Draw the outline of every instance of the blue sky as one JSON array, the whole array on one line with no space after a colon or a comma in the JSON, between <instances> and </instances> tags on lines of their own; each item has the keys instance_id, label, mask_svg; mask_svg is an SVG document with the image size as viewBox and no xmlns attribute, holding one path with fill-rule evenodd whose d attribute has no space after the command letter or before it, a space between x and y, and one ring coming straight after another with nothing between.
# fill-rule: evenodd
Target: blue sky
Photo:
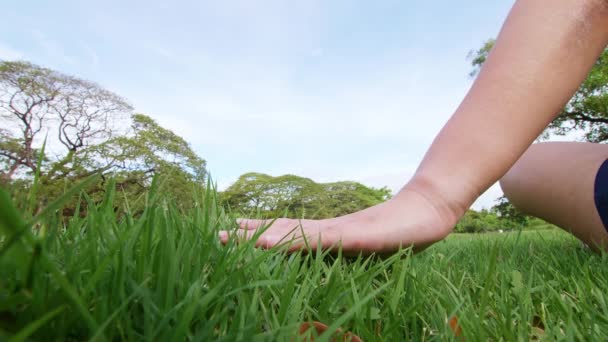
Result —
<instances>
[{"instance_id":1,"label":"blue sky","mask_svg":"<svg viewBox=\"0 0 608 342\"><path fill-rule=\"evenodd\" d=\"M66 1L13 0L3 4L0 25L0 60L22 59L96 82L128 99L138 111L147 114L185 138L207 162L212 175L222 189L243 173L253 171L277 175L292 173L320 181L354 180L376 187L387 186L396 191L409 180L436 134L456 108L471 84L468 52L497 34L514 1L345 1L263 1L225 0L212 2L188 0L168 1ZM489 207L501 193L495 185L473 207Z\"/></svg>"}]
</instances>

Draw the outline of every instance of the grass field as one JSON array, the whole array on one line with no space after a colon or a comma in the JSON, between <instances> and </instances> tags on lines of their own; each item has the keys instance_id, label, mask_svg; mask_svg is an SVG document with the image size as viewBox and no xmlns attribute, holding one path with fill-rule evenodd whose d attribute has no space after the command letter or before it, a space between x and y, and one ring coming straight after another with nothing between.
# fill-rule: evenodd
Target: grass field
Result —
<instances>
[{"instance_id":1,"label":"grass field","mask_svg":"<svg viewBox=\"0 0 608 342\"><path fill-rule=\"evenodd\" d=\"M179 212L155 190L148 194L145 212L136 218L128 214L117 214L112 205L114 192L109 190L102 204L88 206L87 217L76 217L62 224L56 211L70 194L54 203L36 217L20 214L3 191L0 204L0 339L27 340L226 340L292 340L302 323L316 321L355 333L365 341L442 340L608 340L608 272L606 256L592 253L569 235L557 230L475 235L454 235L413 257L407 249L390 257L367 257L349 258L320 252L288 255L279 250L261 251L246 243L221 246L216 238L217 230L233 226L233 217L218 209L213 191L197 195L197 209L188 213ZM324 335L314 341L330 340L330 335Z\"/></svg>"}]
</instances>

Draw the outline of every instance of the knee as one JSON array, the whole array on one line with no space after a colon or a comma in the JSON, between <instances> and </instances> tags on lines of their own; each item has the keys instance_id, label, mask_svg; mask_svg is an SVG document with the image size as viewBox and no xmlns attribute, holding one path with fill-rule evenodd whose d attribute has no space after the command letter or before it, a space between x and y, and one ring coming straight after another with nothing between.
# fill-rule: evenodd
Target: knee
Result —
<instances>
[{"instance_id":1,"label":"knee","mask_svg":"<svg viewBox=\"0 0 608 342\"><path fill-rule=\"evenodd\" d=\"M515 194L519 188L517 184L521 184L520 179L518 172L514 169L515 165L499 180L499 184L504 194L509 200L512 204L515 197Z\"/></svg>"},{"instance_id":2,"label":"knee","mask_svg":"<svg viewBox=\"0 0 608 342\"><path fill-rule=\"evenodd\" d=\"M526 195L523 194L525 187L523 184L524 180L519 163L519 160L499 181L500 186L505 196L511 204L517 208L517 209L522 210L523 203L521 203L521 199Z\"/></svg>"},{"instance_id":3,"label":"knee","mask_svg":"<svg viewBox=\"0 0 608 342\"><path fill-rule=\"evenodd\" d=\"M512 204L518 207L525 194L526 189L530 188L530 182L538 176L539 169L537 163L544 158L541 156L546 156L548 151L555 149L552 143L538 143L530 146L528 149L516 162L499 181L500 186L503 192Z\"/></svg>"}]
</instances>

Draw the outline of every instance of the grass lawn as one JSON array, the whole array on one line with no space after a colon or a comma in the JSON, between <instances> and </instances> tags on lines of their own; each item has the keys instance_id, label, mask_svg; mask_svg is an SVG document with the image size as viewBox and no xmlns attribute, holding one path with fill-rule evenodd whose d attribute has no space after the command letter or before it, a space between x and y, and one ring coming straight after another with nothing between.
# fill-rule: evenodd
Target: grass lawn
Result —
<instances>
[{"instance_id":1,"label":"grass lawn","mask_svg":"<svg viewBox=\"0 0 608 342\"><path fill-rule=\"evenodd\" d=\"M86 218L75 217L63 224L56 213L64 199L60 199L37 217L29 217L17 211L3 191L0 200L0 338L47 340L229 340L292 340L303 322L318 321L354 333L365 341L438 340L505 340L554 339L608 341L608 257L591 252L567 234L557 230L475 235L454 235L413 257L407 249L388 258L372 257L347 258L319 252L287 255L280 250L260 251L248 243L221 246L216 239L218 229L233 226L233 217L217 207L214 193L210 191L197 197L197 209L188 213L179 212L154 189L148 196L145 212L137 217L115 213L112 204L114 193L110 190L102 204L89 206ZM329 336L322 336L314 341L329 340Z\"/></svg>"}]
</instances>

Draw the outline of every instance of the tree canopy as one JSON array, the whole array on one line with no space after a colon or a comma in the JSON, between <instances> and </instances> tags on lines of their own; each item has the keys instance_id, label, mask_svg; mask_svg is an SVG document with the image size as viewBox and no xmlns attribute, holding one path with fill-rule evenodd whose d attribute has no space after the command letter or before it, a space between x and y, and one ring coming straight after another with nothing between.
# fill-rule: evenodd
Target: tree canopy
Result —
<instances>
[{"instance_id":1,"label":"tree canopy","mask_svg":"<svg viewBox=\"0 0 608 342\"><path fill-rule=\"evenodd\" d=\"M239 177L237 181L220 194L223 204L234 210L240 211L246 214L258 212L269 217L312 218L324 218L340 216L366 208L382 202L390 198L391 194L389 189L385 188L378 189L365 186L356 182L316 183L310 179L292 175L286 175L275 177L259 173L248 173Z\"/></svg>"},{"instance_id":2,"label":"tree canopy","mask_svg":"<svg viewBox=\"0 0 608 342\"><path fill-rule=\"evenodd\" d=\"M38 155L36 144L40 144L40 135L53 136L67 152L63 164L69 163L74 154L89 147L94 144L113 137L118 127L120 117L130 112L132 108L127 101L115 94L91 82L67 75L26 62L0 62L0 116L7 125L0 133L0 162L2 166L2 180L9 181L17 172L36 172Z\"/></svg>"},{"instance_id":3,"label":"tree canopy","mask_svg":"<svg viewBox=\"0 0 608 342\"><path fill-rule=\"evenodd\" d=\"M581 132L584 140L597 143L608 141L608 49L606 49L597 60L586 79L580 86L577 91L567 104L551 123L545 133L553 133L559 135L565 135L571 132ZM477 51L472 51L469 55L473 68L471 76L476 76L486 60L496 40L490 39L483 44Z\"/></svg>"},{"instance_id":4,"label":"tree canopy","mask_svg":"<svg viewBox=\"0 0 608 342\"><path fill-rule=\"evenodd\" d=\"M0 183L26 183L36 173L40 174L39 182L43 185L40 196L43 200L55 197L69 184L96 173L116 177L116 186L130 195L142 193L154 175L166 176L167 189L178 198L192 198L183 194L191 192L193 184L203 185L206 175L206 161L199 157L185 140L173 132L162 127L151 118L143 114L133 113L133 108L126 100L94 83L26 62L0 62L0 116L6 125L0 130ZM92 195L105 189L103 184L98 184L87 192ZM47 141L46 152L42 154L42 143Z\"/></svg>"}]
</instances>

